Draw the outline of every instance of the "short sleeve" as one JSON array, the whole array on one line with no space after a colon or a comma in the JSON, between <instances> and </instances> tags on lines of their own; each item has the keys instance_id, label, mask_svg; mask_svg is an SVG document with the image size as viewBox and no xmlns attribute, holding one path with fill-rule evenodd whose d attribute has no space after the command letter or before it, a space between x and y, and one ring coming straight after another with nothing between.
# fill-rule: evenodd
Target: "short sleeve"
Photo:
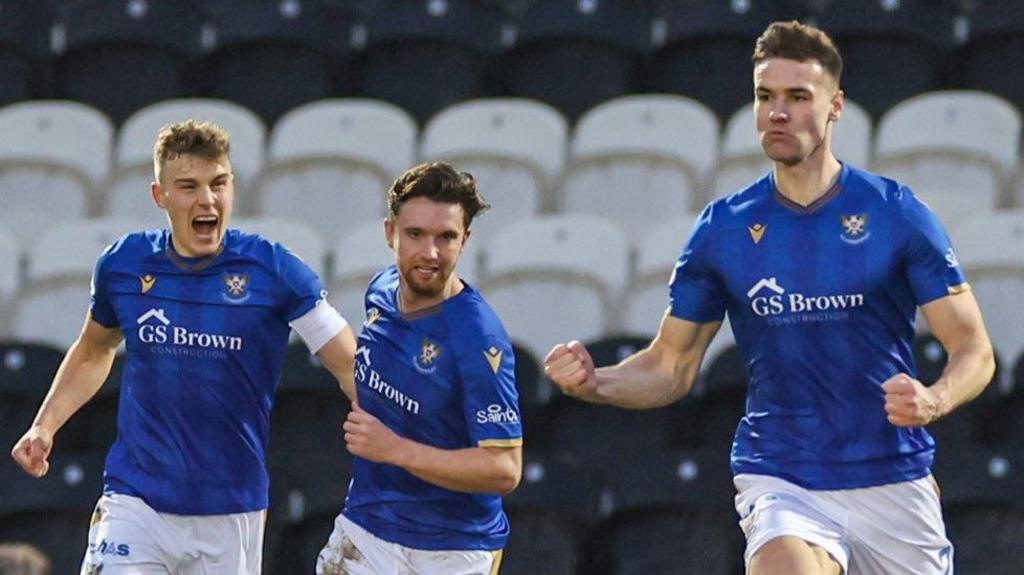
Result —
<instances>
[{"instance_id":1,"label":"short sleeve","mask_svg":"<svg viewBox=\"0 0 1024 575\"><path fill-rule=\"evenodd\" d=\"M110 299L108 288L109 282L109 263L114 250L114 244L106 248L95 264L90 283L90 315L92 319L101 325L108 328L117 328L119 325L115 310Z\"/></svg>"},{"instance_id":2,"label":"short sleeve","mask_svg":"<svg viewBox=\"0 0 1024 575\"><path fill-rule=\"evenodd\" d=\"M319 276L304 261L289 250L279 244L274 244L275 256L279 276L284 286L283 300L283 307L286 321L291 322L301 317L314 308L319 301L326 299L327 293Z\"/></svg>"},{"instance_id":3,"label":"short sleeve","mask_svg":"<svg viewBox=\"0 0 1024 575\"><path fill-rule=\"evenodd\" d=\"M904 188L901 197L901 207L904 217L908 223L908 235L904 251L906 275L917 304L921 305L944 296L961 292L968 288L966 278L962 270L951 242L940 221L930 208Z\"/></svg>"},{"instance_id":4,"label":"short sleeve","mask_svg":"<svg viewBox=\"0 0 1024 575\"><path fill-rule=\"evenodd\" d=\"M725 292L718 277L710 265L711 236L715 203L707 206L698 219L693 231L673 271L669 286L670 294L670 314L678 318L699 323L721 321L724 317L726 309Z\"/></svg>"},{"instance_id":5,"label":"short sleeve","mask_svg":"<svg viewBox=\"0 0 1024 575\"><path fill-rule=\"evenodd\" d=\"M522 424L515 378L515 362L514 353L507 338L494 336L481 339L477 349L468 348L459 362L463 381L463 408L472 444L481 447L514 447L522 444Z\"/></svg>"}]
</instances>

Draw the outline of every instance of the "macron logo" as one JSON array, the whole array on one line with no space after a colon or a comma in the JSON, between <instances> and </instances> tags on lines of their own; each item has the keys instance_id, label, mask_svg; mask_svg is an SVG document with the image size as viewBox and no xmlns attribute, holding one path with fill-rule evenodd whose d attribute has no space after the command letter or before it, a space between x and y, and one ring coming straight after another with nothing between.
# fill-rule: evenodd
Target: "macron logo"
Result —
<instances>
[{"instance_id":1,"label":"macron logo","mask_svg":"<svg viewBox=\"0 0 1024 575\"><path fill-rule=\"evenodd\" d=\"M778 285L776 277L770 278L763 278L756 283L747 293L747 298L752 298L757 293L763 289L767 288L776 294L781 295L785 293L785 289Z\"/></svg>"},{"instance_id":2,"label":"macron logo","mask_svg":"<svg viewBox=\"0 0 1024 575\"><path fill-rule=\"evenodd\" d=\"M164 309L157 309L153 308L141 316L137 319L137 324L141 325L154 317L165 326L170 324L170 321L166 317Z\"/></svg>"}]
</instances>

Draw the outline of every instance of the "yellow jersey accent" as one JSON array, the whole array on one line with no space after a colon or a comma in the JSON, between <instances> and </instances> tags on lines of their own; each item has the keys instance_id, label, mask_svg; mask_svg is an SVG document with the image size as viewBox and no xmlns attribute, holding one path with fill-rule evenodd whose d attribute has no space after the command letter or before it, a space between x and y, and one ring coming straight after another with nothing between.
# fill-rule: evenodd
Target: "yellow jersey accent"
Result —
<instances>
[{"instance_id":1,"label":"yellow jersey accent","mask_svg":"<svg viewBox=\"0 0 1024 575\"><path fill-rule=\"evenodd\" d=\"M971 289L969 284L965 282L957 285L948 287L948 295L954 295L959 294L970 290Z\"/></svg>"},{"instance_id":2,"label":"yellow jersey accent","mask_svg":"<svg viewBox=\"0 0 1024 575\"><path fill-rule=\"evenodd\" d=\"M141 286L143 294L147 293L153 286L155 284L156 278L152 276L147 274L147 275L140 277Z\"/></svg>"},{"instance_id":3,"label":"yellow jersey accent","mask_svg":"<svg viewBox=\"0 0 1024 575\"><path fill-rule=\"evenodd\" d=\"M755 223L753 226L749 226L748 230L754 243L757 244L761 241L767 227L759 223Z\"/></svg>"},{"instance_id":4,"label":"yellow jersey accent","mask_svg":"<svg viewBox=\"0 0 1024 575\"><path fill-rule=\"evenodd\" d=\"M523 438L512 438L510 439L492 439L482 440L478 442L478 447L517 447L523 444Z\"/></svg>"},{"instance_id":5,"label":"yellow jersey accent","mask_svg":"<svg viewBox=\"0 0 1024 575\"><path fill-rule=\"evenodd\" d=\"M491 348L483 352L492 370L496 374L498 372L502 358L503 352L495 347L492 346Z\"/></svg>"}]
</instances>

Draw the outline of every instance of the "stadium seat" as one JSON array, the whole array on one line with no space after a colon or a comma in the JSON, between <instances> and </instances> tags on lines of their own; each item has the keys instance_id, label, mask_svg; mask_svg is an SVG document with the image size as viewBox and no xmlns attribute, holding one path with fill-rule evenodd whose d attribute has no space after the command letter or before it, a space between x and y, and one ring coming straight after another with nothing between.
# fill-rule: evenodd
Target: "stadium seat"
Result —
<instances>
[{"instance_id":1,"label":"stadium seat","mask_svg":"<svg viewBox=\"0 0 1024 575\"><path fill-rule=\"evenodd\" d=\"M512 338L522 343L538 357L544 357L554 344L575 339L586 340L595 339L612 325L611 306L624 286L628 269L628 243L621 229L610 221L592 216L563 214L531 218L507 225L490 238L483 248L487 264L485 277L479 288L498 314Z\"/></svg>"},{"instance_id":2,"label":"stadium seat","mask_svg":"<svg viewBox=\"0 0 1024 575\"><path fill-rule=\"evenodd\" d=\"M155 206L149 190L154 177L153 166L153 147L159 131L166 125L183 121L190 118L213 121L229 132L231 140L230 164L235 177L235 213L244 213L252 209L254 202L253 196L257 177L263 165L266 134L266 128L256 114L236 103L215 99L183 98L159 102L141 109L125 120L118 132L114 156L114 168L106 185L104 214L142 218L160 228L167 226L166 213Z\"/></svg>"},{"instance_id":3,"label":"stadium seat","mask_svg":"<svg viewBox=\"0 0 1024 575\"><path fill-rule=\"evenodd\" d=\"M70 418L60 431L54 450L55 456L72 455L76 457L92 453L106 454L109 450L117 437L118 427L117 423L121 383L124 366L124 354L120 353L116 356L109 375L99 391Z\"/></svg>"},{"instance_id":4,"label":"stadium seat","mask_svg":"<svg viewBox=\"0 0 1024 575\"><path fill-rule=\"evenodd\" d=\"M326 543L333 526L333 520L342 509L352 473L352 456L346 451L341 427L348 412L348 400L344 398L335 379L315 363L303 344L292 344L286 355L285 366L272 417L268 461L271 477L271 498L265 545L267 552L264 562L275 573L313 573L317 554Z\"/></svg>"},{"instance_id":5,"label":"stadium seat","mask_svg":"<svg viewBox=\"0 0 1024 575\"><path fill-rule=\"evenodd\" d=\"M524 450L523 476L518 488L503 501L511 526L511 536L503 555L501 573L505 575L533 575L542 566L543 573L553 575L573 575L577 573L585 534L596 524L599 516L603 486L600 479L572 458L560 456L540 449Z\"/></svg>"},{"instance_id":6,"label":"stadium seat","mask_svg":"<svg viewBox=\"0 0 1024 575\"><path fill-rule=\"evenodd\" d=\"M258 193L259 215L298 219L317 230L328 244L339 240L339 232L370 220L379 221L386 213L386 192L393 180L414 163L417 131L415 122L407 113L385 102L359 99L330 99L307 104L288 113L272 128L267 157Z\"/></svg>"},{"instance_id":7,"label":"stadium seat","mask_svg":"<svg viewBox=\"0 0 1024 575\"><path fill-rule=\"evenodd\" d=\"M77 221L52 228L41 235L29 249L25 282L19 294L11 332L14 337L23 341L48 343L64 350L76 339L82 328L90 300L90 281L95 263L105 248L124 234L141 228L137 221L112 217Z\"/></svg>"},{"instance_id":8,"label":"stadium seat","mask_svg":"<svg viewBox=\"0 0 1024 575\"><path fill-rule=\"evenodd\" d=\"M746 187L772 169L772 163L765 155L759 141L753 103L749 103L730 117L723 135L721 158L715 170L710 187L713 195L710 199L726 196ZM833 152L838 159L853 166L867 168L871 157L872 141L872 122L866 111L852 99L846 99L843 115L833 128Z\"/></svg>"},{"instance_id":9,"label":"stadium seat","mask_svg":"<svg viewBox=\"0 0 1024 575\"><path fill-rule=\"evenodd\" d=\"M28 428L49 388L51 382L63 358L63 351L49 345L7 340L0 342L0 445L13 446L15 442Z\"/></svg>"},{"instance_id":10,"label":"stadium seat","mask_svg":"<svg viewBox=\"0 0 1024 575\"><path fill-rule=\"evenodd\" d=\"M316 231L297 220L269 217L236 217L231 220L231 227L250 233L258 234L273 242L281 244L304 261L320 276L322 281L326 280L327 249L324 241Z\"/></svg>"},{"instance_id":11,"label":"stadium seat","mask_svg":"<svg viewBox=\"0 0 1024 575\"><path fill-rule=\"evenodd\" d=\"M89 205L97 185L104 181L109 171L113 126L101 112L89 106L75 102L34 100L12 104L0 109L0 133L5 135L0 141L0 199L4 206L0 222L10 228L19 243L26 243L57 222L85 217L90 212Z\"/></svg>"},{"instance_id":12,"label":"stadium seat","mask_svg":"<svg viewBox=\"0 0 1024 575\"><path fill-rule=\"evenodd\" d=\"M650 229L639 242L635 262L635 270L627 290L623 295L621 327L628 333L652 338L657 331L661 320L670 304L669 282L676 264L683 250L697 217L693 214L679 218L674 218ZM705 354L704 366L708 364L722 348L735 342L727 318Z\"/></svg>"},{"instance_id":13,"label":"stadium seat","mask_svg":"<svg viewBox=\"0 0 1024 575\"><path fill-rule=\"evenodd\" d=\"M21 277L21 258L19 245L12 232L4 225L0 225L0 302L4 311L0 312L0 334L2 334L6 326L6 321L9 317L10 303L19 286Z\"/></svg>"},{"instance_id":14,"label":"stadium seat","mask_svg":"<svg viewBox=\"0 0 1024 575\"><path fill-rule=\"evenodd\" d=\"M336 246L333 257L334 265L328 288L330 301L353 325L353 329L358 334L358 326L366 317L364 305L365 293L371 278L387 266L394 263L394 256L387 244L382 220L367 221L348 230Z\"/></svg>"},{"instance_id":15,"label":"stadium seat","mask_svg":"<svg viewBox=\"0 0 1024 575\"><path fill-rule=\"evenodd\" d=\"M460 101L488 95L485 75L488 61L499 48L503 14L495 4L473 0L409 0L402 2L380 2L367 19L365 46L359 55L356 66L361 72L359 95L388 101L406 110L422 124L439 111Z\"/></svg>"},{"instance_id":16,"label":"stadium seat","mask_svg":"<svg viewBox=\"0 0 1024 575\"><path fill-rule=\"evenodd\" d=\"M561 183L559 197L561 208L565 212L594 214L617 220L631 236L638 236L664 220L686 214L703 204L704 196L701 190L704 180L717 160L719 125L714 113L701 103L680 96L660 95L636 95L622 97L601 104L586 112L578 121L572 139L570 159Z\"/></svg>"},{"instance_id":17,"label":"stadium seat","mask_svg":"<svg viewBox=\"0 0 1024 575\"><path fill-rule=\"evenodd\" d=\"M69 5L60 25L65 39L62 53L57 56L55 66L55 92L60 97L74 100L99 108L118 124L135 111L159 100L184 96L192 87L187 75L189 59L198 53L201 47L203 19L197 4L190 1L146 0L84 0Z\"/></svg>"},{"instance_id":18,"label":"stadium seat","mask_svg":"<svg viewBox=\"0 0 1024 575\"><path fill-rule=\"evenodd\" d=\"M255 112L269 126L290 110L304 104L337 95L336 84L345 85L352 81L345 78L349 24L344 13L315 0L258 0L247 3L243 11L236 3L228 0L204 1L203 7L216 32L216 40L212 49L203 55L200 67L202 78L200 92L203 96L236 102Z\"/></svg>"},{"instance_id":19,"label":"stadium seat","mask_svg":"<svg viewBox=\"0 0 1024 575\"><path fill-rule=\"evenodd\" d=\"M940 67L945 51L953 41L953 12L937 3L926 0L905 0L898 2L886 0L831 0L818 17L818 25L833 37L843 59L844 67L841 84L846 95L860 103L871 116L877 119L898 102L913 96L939 87Z\"/></svg>"},{"instance_id":20,"label":"stadium seat","mask_svg":"<svg viewBox=\"0 0 1024 575\"><path fill-rule=\"evenodd\" d=\"M975 4L969 19L969 35L965 42L956 48L946 60L945 77L946 85L955 88L981 90L1001 96L1011 102L1019 109L1024 109L1024 5L1013 0L991 0ZM992 62L998 62L1000 66L993 66Z\"/></svg>"},{"instance_id":21,"label":"stadium seat","mask_svg":"<svg viewBox=\"0 0 1024 575\"><path fill-rule=\"evenodd\" d=\"M920 95L896 105L879 120L876 136L875 170L907 185L932 208L946 225L952 227L972 214L987 214L1008 202L1003 192L1009 176L1017 166L1022 123L1020 112L1008 102L994 95L973 91L940 91Z\"/></svg>"},{"instance_id":22,"label":"stadium seat","mask_svg":"<svg viewBox=\"0 0 1024 575\"><path fill-rule=\"evenodd\" d=\"M52 456L50 472L40 480L26 475L9 457L0 462L0 484L4 485L4 497L0 498L0 541L10 542L19 541L32 544L52 560L53 573L77 573L86 551L91 514L102 490L103 453L85 453L74 455Z\"/></svg>"},{"instance_id":23,"label":"stadium seat","mask_svg":"<svg viewBox=\"0 0 1024 575\"><path fill-rule=\"evenodd\" d=\"M1019 326L1024 325L1024 311L1019 302L1024 285L1024 260L1020 257L1024 250L1024 210L1006 210L973 217L962 222L952 230L958 257L982 311L989 334L996 350L1005 358L1016 358L1024 351L1024 333Z\"/></svg>"},{"instance_id":24,"label":"stadium seat","mask_svg":"<svg viewBox=\"0 0 1024 575\"><path fill-rule=\"evenodd\" d=\"M442 160L450 162L458 169L473 174L481 193L492 207L480 225L474 228L482 233L479 238L492 234L504 224L548 210L553 206L554 186L564 167L568 136L568 125L565 118L555 109L545 104L527 99L494 98L467 101L444 109L430 120L424 128L420 155L425 161Z\"/></svg>"},{"instance_id":25,"label":"stadium seat","mask_svg":"<svg viewBox=\"0 0 1024 575\"><path fill-rule=\"evenodd\" d=\"M515 370L516 386L518 391L520 411L523 418L523 426L527 441L529 442L533 432L532 425L533 420L539 410L547 403L552 393L552 387L548 381L543 378L540 360L527 349L516 342L512 342L513 351L515 356Z\"/></svg>"},{"instance_id":26,"label":"stadium seat","mask_svg":"<svg viewBox=\"0 0 1024 575\"><path fill-rule=\"evenodd\" d=\"M583 572L616 575L642 575L652 573L671 573L713 575L733 575L742 561L742 535L737 526L732 503L733 488L728 453L703 450L665 450L626 459L612 478L610 497L612 503L610 516L602 522L587 545L587 564Z\"/></svg>"},{"instance_id":27,"label":"stadium seat","mask_svg":"<svg viewBox=\"0 0 1024 575\"><path fill-rule=\"evenodd\" d=\"M745 415L748 378L745 361L738 346L733 345L723 348L715 357L705 360L708 362L701 379L702 384L698 398L701 421L700 430L702 435L701 444L716 452L730 453L739 420Z\"/></svg>"},{"instance_id":28,"label":"stadium seat","mask_svg":"<svg viewBox=\"0 0 1024 575\"><path fill-rule=\"evenodd\" d=\"M1024 559L1024 506L1020 504L1024 491L1024 462L1020 456L1023 445L1019 437L1009 444L991 447L962 438L951 438L939 444L933 472L940 487L948 536L954 545L954 566L956 572L988 574L1008 573L1007 566L1014 565ZM1010 415L1021 416L1019 412Z\"/></svg>"},{"instance_id":29,"label":"stadium seat","mask_svg":"<svg viewBox=\"0 0 1024 575\"><path fill-rule=\"evenodd\" d=\"M515 43L506 49L498 67L505 92L515 96L538 99L554 106L574 122L587 110L604 101L635 91L638 59L648 49L649 21L637 6L627 0L567 2L563 0L539 0L528 7L517 20Z\"/></svg>"},{"instance_id":30,"label":"stadium seat","mask_svg":"<svg viewBox=\"0 0 1024 575\"><path fill-rule=\"evenodd\" d=\"M686 429L687 422L683 416L690 414L685 400L654 409L640 410L628 410L612 406L589 403L559 394L544 406L536 421L531 444L552 453L574 458L591 473L605 480L611 480L620 472L626 461L634 457L643 458L666 447L689 442L693 438L681 436Z\"/></svg>"},{"instance_id":31,"label":"stadium seat","mask_svg":"<svg viewBox=\"0 0 1024 575\"><path fill-rule=\"evenodd\" d=\"M32 3L15 0L6 0L0 3L0 11L4 15L0 20L0 106L34 97L39 93L45 73L46 56L48 51L49 31L50 23L45 12Z\"/></svg>"},{"instance_id":32,"label":"stadium seat","mask_svg":"<svg viewBox=\"0 0 1024 575\"><path fill-rule=\"evenodd\" d=\"M655 3L655 23L652 29L654 45L646 65L644 86L647 91L684 95L702 102L711 108L723 123L739 108L753 98L751 54L755 40L771 22L794 19L799 15L784 3L772 0L752 2L683 2L675 0L661 0Z\"/></svg>"}]
</instances>

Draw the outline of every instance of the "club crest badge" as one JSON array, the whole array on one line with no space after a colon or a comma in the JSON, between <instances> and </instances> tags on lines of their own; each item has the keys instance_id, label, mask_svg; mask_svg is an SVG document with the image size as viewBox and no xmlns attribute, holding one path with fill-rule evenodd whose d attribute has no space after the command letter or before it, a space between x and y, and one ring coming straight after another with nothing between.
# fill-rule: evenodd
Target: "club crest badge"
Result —
<instances>
[{"instance_id":1,"label":"club crest badge","mask_svg":"<svg viewBox=\"0 0 1024 575\"><path fill-rule=\"evenodd\" d=\"M436 368L435 362L442 354L442 348L437 344L428 339L424 338L421 349L420 354L414 358L414 364L417 370L425 374L429 374L434 372Z\"/></svg>"},{"instance_id":2,"label":"club crest badge","mask_svg":"<svg viewBox=\"0 0 1024 575\"><path fill-rule=\"evenodd\" d=\"M222 278L224 286L224 295L227 300L234 302L241 302L248 298L249 294L248 286L249 282L249 275L244 273L229 273L223 274Z\"/></svg>"},{"instance_id":3,"label":"club crest badge","mask_svg":"<svg viewBox=\"0 0 1024 575\"><path fill-rule=\"evenodd\" d=\"M841 238L844 242L852 244L858 244L866 240L870 237L870 232L867 228L868 224L868 214L863 214L841 215L840 219L842 227Z\"/></svg>"}]
</instances>

